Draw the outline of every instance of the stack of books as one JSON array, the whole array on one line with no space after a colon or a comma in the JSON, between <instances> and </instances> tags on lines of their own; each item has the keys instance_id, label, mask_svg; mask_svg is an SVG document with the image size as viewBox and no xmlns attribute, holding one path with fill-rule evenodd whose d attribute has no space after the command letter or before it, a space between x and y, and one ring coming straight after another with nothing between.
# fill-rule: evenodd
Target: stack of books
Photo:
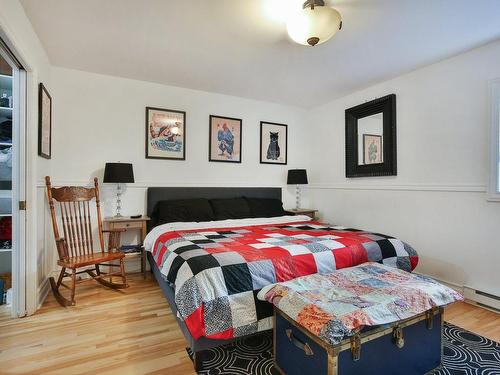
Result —
<instances>
[{"instance_id":1,"label":"stack of books","mask_svg":"<svg viewBox=\"0 0 500 375\"><path fill-rule=\"evenodd\" d=\"M124 253L132 253L141 252L142 250L142 245L140 244L138 245L123 245L120 247L120 251Z\"/></svg>"}]
</instances>

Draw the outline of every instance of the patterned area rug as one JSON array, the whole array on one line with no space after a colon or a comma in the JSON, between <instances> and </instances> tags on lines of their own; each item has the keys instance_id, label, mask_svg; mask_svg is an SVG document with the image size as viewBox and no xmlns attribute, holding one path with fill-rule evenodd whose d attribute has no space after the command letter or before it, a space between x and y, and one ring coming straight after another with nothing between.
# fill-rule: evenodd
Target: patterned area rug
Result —
<instances>
[{"instance_id":1,"label":"patterned area rug","mask_svg":"<svg viewBox=\"0 0 500 375\"><path fill-rule=\"evenodd\" d=\"M500 375L500 344L445 322L444 327L444 368L436 371L433 375ZM271 332L260 335L252 336L236 343L203 352L203 371L199 371L199 375L273 375L280 374L273 368L272 337Z\"/></svg>"}]
</instances>

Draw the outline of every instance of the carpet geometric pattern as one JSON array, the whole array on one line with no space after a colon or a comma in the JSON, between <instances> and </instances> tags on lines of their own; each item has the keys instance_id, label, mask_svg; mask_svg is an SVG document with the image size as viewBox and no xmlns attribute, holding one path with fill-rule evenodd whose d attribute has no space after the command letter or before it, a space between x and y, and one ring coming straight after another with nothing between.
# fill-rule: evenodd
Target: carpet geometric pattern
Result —
<instances>
[{"instance_id":1,"label":"carpet geometric pattern","mask_svg":"<svg viewBox=\"0 0 500 375\"><path fill-rule=\"evenodd\" d=\"M465 330L461 328L445 322L444 327L444 342L443 357L444 367L433 374L434 375L500 375L500 344L484 337Z\"/></svg>"},{"instance_id":2,"label":"carpet geometric pattern","mask_svg":"<svg viewBox=\"0 0 500 375\"><path fill-rule=\"evenodd\" d=\"M465 330L461 328L445 322L444 327L444 333L443 368L435 371L433 375L500 375L500 344L488 339ZM272 335L270 331L259 335L251 336L228 345L208 350L202 353L203 369L198 375L279 375L273 364L272 344Z\"/></svg>"}]
</instances>

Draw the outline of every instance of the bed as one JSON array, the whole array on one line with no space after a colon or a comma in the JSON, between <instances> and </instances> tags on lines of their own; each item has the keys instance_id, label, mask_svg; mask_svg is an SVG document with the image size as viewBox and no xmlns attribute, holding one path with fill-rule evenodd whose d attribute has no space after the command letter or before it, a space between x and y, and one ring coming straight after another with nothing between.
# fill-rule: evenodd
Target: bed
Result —
<instances>
[{"instance_id":1,"label":"bed","mask_svg":"<svg viewBox=\"0 0 500 375\"><path fill-rule=\"evenodd\" d=\"M281 201L281 188L172 188L154 187L147 190L147 213L152 218L148 234L144 243L152 271L172 310L186 339L197 369L200 363L199 353L206 349L226 344L240 338L272 328L272 305L258 299L257 294L262 287L277 282L315 273L329 273L336 269L348 267L369 261L374 261L410 271L414 269L418 261L417 253L407 244L390 236L337 226L332 226L312 221L309 217L288 215L284 211L282 216L260 217L260 213L265 214L272 202ZM158 207L166 203L171 209L171 201L200 200L206 206L205 200L209 199L213 208L220 211L214 221L186 222L183 210L177 210L175 216L163 215L161 226L158 217ZM240 202L242 198L252 202L267 202L256 207L251 215L237 207L224 212L224 202ZM200 217L213 219L211 214L202 213Z\"/></svg>"}]
</instances>

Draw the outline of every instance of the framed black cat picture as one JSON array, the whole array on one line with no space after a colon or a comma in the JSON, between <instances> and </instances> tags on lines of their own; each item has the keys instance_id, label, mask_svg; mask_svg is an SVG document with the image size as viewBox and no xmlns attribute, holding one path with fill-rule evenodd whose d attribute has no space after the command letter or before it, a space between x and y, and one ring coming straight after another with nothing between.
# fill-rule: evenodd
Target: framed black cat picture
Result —
<instances>
[{"instance_id":1,"label":"framed black cat picture","mask_svg":"<svg viewBox=\"0 0 500 375\"><path fill-rule=\"evenodd\" d=\"M286 124L275 123L271 122L261 121L260 124L260 164L274 164L287 165L287 130L288 128Z\"/></svg>"}]
</instances>

